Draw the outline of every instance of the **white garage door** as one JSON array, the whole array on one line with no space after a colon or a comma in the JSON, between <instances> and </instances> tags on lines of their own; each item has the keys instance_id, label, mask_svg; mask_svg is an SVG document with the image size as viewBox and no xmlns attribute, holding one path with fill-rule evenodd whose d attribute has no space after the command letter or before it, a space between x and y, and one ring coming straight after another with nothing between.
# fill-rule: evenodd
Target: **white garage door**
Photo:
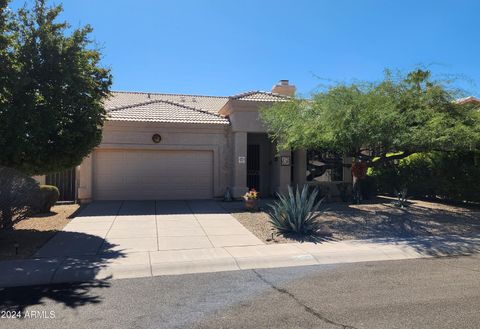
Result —
<instances>
[{"instance_id":1,"label":"white garage door","mask_svg":"<svg viewBox=\"0 0 480 329\"><path fill-rule=\"evenodd\" d=\"M207 199L213 197L213 153L209 151L159 151L137 150L97 150L94 155L94 165L93 169L94 181L94 200L142 200L150 199L163 200L186 199Z\"/></svg>"}]
</instances>

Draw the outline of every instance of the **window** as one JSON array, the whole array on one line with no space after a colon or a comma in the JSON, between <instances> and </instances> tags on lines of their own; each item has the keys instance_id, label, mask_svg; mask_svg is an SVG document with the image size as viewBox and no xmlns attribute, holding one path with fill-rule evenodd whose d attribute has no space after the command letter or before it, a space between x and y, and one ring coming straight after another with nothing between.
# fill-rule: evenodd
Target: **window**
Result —
<instances>
[{"instance_id":1,"label":"window","mask_svg":"<svg viewBox=\"0 0 480 329\"><path fill-rule=\"evenodd\" d=\"M307 181L328 182L343 181L343 158L339 155L334 153L314 150L307 150Z\"/></svg>"}]
</instances>

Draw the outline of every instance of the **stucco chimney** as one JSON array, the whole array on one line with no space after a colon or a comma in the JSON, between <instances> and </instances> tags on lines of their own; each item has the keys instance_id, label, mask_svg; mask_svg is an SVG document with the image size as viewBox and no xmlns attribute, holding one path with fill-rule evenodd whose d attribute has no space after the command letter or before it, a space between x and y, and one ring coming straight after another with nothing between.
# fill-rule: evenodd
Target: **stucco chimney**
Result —
<instances>
[{"instance_id":1,"label":"stucco chimney","mask_svg":"<svg viewBox=\"0 0 480 329\"><path fill-rule=\"evenodd\" d=\"M272 91L273 93L277 93L283 95L292 97L295 94L296 88L294 85L290 85L289 82L289 80L280 80L277 84L272 87Z\"/></svg>"}]
</instances>

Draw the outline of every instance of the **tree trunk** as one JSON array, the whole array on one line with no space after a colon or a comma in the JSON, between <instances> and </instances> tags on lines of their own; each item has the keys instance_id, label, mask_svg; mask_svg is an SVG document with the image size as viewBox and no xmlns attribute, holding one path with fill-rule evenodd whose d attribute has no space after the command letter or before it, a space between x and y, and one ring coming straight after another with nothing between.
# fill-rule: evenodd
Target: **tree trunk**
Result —
<instances>
[{"instance_id":1,"label":"tree trunk","mask_svg":"<svg viewBox=\"0 0 480 329\"><path fill-rule=\"evenodd\" d=\"M353 183L352 187L353 201L357 204L359 204L361 200L362 193L361 189L360 178L353 176Z\"/></svg>"},{"instance_id":2,"label":"tree trunk","mask_svg":"<svg viewBox=\"0 0 480 329\"><path fill-rule=\"evenodd\" d=\"M360 180L364 178L367 172L368 168L368 164L361 159L355 159L352 165L352 169L351 169L353 181L353 185L352 189L353 193L353 198L355 203L359 204L362 199L362 194Z\"/></svg>"}]
</instances>

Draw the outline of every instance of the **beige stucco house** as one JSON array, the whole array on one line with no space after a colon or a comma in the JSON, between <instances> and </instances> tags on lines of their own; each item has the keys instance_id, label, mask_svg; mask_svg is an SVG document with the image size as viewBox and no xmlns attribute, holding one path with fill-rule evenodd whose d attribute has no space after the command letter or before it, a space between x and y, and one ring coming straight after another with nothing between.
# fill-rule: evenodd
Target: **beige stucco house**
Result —
<instances>
[{"instance_id":1,"label":"beige stucco house","mask_svg":"<svg viewBox=\"0 0 480 329\"><path fill-rule=\"evenodd\" d=\"M288 185L304 184L307 180L308 172L306 151L300 150L277 152L259 118L259 109L286 100L295 94L295 88L286 80L281 80L270 92L252 91L229 97L131 92L114 92L105 104L109 116L104 126L102 143L75 170L76 199L81 202L89 202L93 200L199 199L222 198L228 189L234 197L240 197L250 188L256 188L262 197L285 191ZM335 175L328 171L315 179L319 182L339 181L351 179L347 170Z\"/></svg>"}]
</instances>

